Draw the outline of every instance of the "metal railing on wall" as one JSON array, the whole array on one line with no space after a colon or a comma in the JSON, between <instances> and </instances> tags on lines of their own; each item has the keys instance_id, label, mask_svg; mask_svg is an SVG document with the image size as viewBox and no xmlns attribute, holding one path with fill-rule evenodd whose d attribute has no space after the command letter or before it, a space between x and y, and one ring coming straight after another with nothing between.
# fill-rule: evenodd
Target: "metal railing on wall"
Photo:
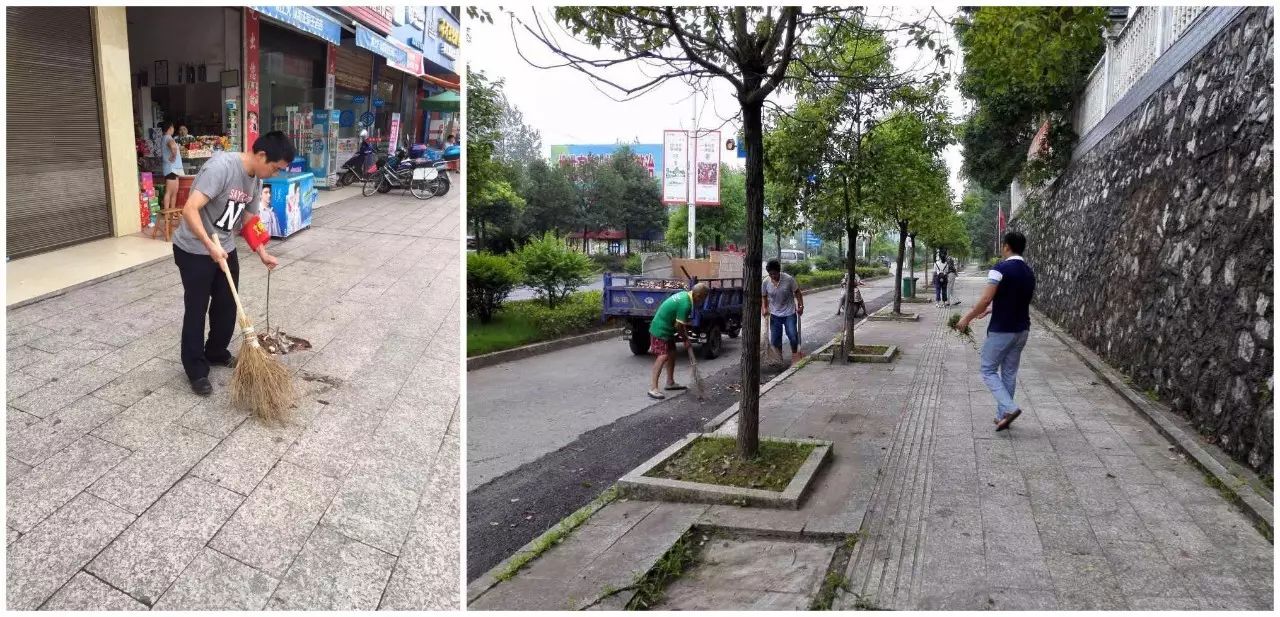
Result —
<instances>
[{"instance_id":1,"label":"metal railing on wall","mask_svg":"<svg viewBox=\"0 0 1280 617\"><path fill-rule=\"evenodd\" d=\"M1106 114L1152 67L1157 59L1177 41L1210 6L1140 6L1115 37L1108 37L1106 51L1087 79L1086 87L1079 98L1073 124L1077 135L1084 135L1104 118Z\"/></svg>"}]
</instances>

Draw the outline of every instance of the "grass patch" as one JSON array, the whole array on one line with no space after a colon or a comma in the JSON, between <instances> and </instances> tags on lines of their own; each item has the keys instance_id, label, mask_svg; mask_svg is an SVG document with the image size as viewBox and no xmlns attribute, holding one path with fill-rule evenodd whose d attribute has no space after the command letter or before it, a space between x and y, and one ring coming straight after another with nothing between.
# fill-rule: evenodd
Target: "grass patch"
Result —
<instances>
[{"instance_id":1,"label":"grass patch","mask_svg":"<svg viewBox=\"0 0 1280 617\"><path fill-rule=\"evenodd\" d=\"M836 594L840 591L849 591L849 579L841 573L837 572L829 572L825 578L821 587L818 595L810 605L810 610L815 610L820 611L831 610Z\"/></svg>"},{"instance_id":2,"label":"grass patch","mask_svg":"<svg viewBox=\"0 0 1280 617\"><path fill-rule=\"evenodd\" d=\"M810 604L809 610L830 610L838 593L842 591L849 592L851 588L849 580L844 574L844 570L848 563L857 544L858 535L854 533L848 535L836 550L826 576L817 595Z\"/></svg>"},{"instance_id":3,"label":"grass patch","mask_svg":"<svg viewBox=\"0 0 1280 617\"><path fill-rule=\"evenodd\" d=\"M617 498L619 493L615 487L611 487L591 502L564 519L558 524L535 539L531 549L516 554L502 571L494 577L499 581L507 581L514 577L519 570L525 565L555 545L560 543L571 532L592 516L597 511Z\"/></svg>"},{"instance_id":4,"label":"grass patch","mask_svg":"<svg viewBox=\"0 0 1280 617\"><path fill-rule=\"evenodd\" d=\"M646 610L660 602L664 595L664 591L667 585L681 576L696 562L700 547L706 542L707 538L703 536L700 542L695 540L694 535L700 533L692 529L678 539L675 543L648 572L638 578L634 586L636 593L626 606L626 610Z\"/></svg>"},{"instance_id":5,"label":"grass patch","mask_svg":"<svg viewBox=\"0 0 1280 617\"><path fill-rule=\"evenodd\" d=\"M542 300L523 300L503 303L490 324L482 324L476 319L469 319L467 326L467 357L495 352L562 337L596 331L606 327L600 321L602 306L602 292L592 291L575 293L552 309Z\"/></svg>"},{"instance_id":6,"label":"grass patch","mask_svg":"<svg viewBox=\"0 0 1280 617\"><path fill-rule=\"evenodd\" d=\"M815 447L813 444L799 444L761 440L757 458L747 461L741 460L736 453L736 439L720 437L701 437L649 472L645 476L709 484L783 492Z\"/></svg>"}]
</instances>

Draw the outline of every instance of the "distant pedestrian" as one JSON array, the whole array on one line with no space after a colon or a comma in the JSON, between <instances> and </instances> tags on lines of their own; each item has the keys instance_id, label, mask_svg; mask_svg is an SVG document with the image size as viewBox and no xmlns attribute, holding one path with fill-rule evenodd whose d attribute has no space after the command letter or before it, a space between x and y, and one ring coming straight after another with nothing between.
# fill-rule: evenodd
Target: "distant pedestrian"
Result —
<instances>
[{"instance_id":1,"label":"distant pedestrian","mask_svg":"<svg viewBox=\"0 0 1280 617\"><path fill-rule=\"evenodd\" d=\"M948 258L947 273L947 283L948 305L959 305L958 292L956 284L956 280L958 276L958 266L954 256Z\"/></svg>"},{"instance_id":2,"label":"distant pedestrian","mask_svg":"<svg viewBox=\"0 0 1280 617\"><path fill-rule=\"evenodd\" d=\"M665 365L667 373L667 383L664 390L671 391L687 390L686 386L676 383L674 376L675 357L678 353L676 335L683 339L687 351L691 344L688 326L694 307L704 301L709 292L709 286L705 283L698 283L689 291L681 291L669 297L660 305L650 326L649 332L651 340L650 351L656 356L652 370L648 397L660 400L667 397L658 387L659 376Z\"/></svg>"},{"instance_id":3,"label":"distant pedestrian","mask_svg":"<svg viewBox=\"0 0 1280 617\"><path fill-rule=\"evenodd\" d=\"M782 337L784 329L792 351L792 362L802 359L804 355L800 348L801 341L799 335L798 320L804 313L803 294L794 277L781 271L780 260L774 259L767 262L766 269L768 275L762 283L762 304L761 315L770 317L770 343L780 359L782 351Z\"/></svg>"},{"instance_id":4,"label":"distant pedestrian","mask_svg":"<svg viewBox=\"0 0 1280 617\"><path fill-rule=\"evenodd\" d=\"M164 187L163 208L169 210L181 207L177 199L180 181L180 176L184 175L184 169L180 146L175 138L175 123L166 121L163 125L163 132L161 136L161 151L162 169L165 181Z\"/></svg>"},{"instance_id":5,"label":"distant pedestrian","mask_svg":"<svg viewBox=\"0 0 1280 617\"><path fill-rule=\"evenodd\" d=\"M981 352L981 373L984 382L992 392L997 405L995 417L996 431L1005 430L1023 412L1014 400L1016 381L1022 351L1028 341L1030 322L1029 307L1035 288L1035 274L1021 255L1026 246L1026 238L1021 232L1012 231L1005 234L1002 247L1003 260L988 272L988 285L974 307L954 326L962 332L972 320L991 315L987 336Z\"/></svg>"},{"instance_id":6,"label":"distant pedestrian","mask_svg":"<svg viewBox=\"0 0 1280 617\"><path fill-rule=\"evenodd\" d=\"M940 252L935 261L933 268L933 277L935 289L935 306L941 308L947 300L947 291L946 264Z\"/></svg>"},{"instance_id":7,"label":"distant pedestrian","mask_svg":"<svg viewBox=\"0 0 1280 617\"><path fill-rule=\"evenodd\" d=\"M841 315L846 306L849 297L853 297L852 304L853 308L862 305L863 300L859 288L864 285L857 273L854 274L854 284L851 290L848 284L849 277L847 271L841 280L842 293L837 310L836 316Z\"/></svg>"}]
</instances>

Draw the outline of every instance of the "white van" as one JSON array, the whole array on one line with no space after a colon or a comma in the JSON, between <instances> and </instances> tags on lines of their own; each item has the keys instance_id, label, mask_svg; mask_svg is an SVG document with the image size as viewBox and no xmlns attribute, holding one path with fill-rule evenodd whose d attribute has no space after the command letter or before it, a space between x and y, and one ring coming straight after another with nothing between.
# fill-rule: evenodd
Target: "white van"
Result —
<instances>
[{"instance_id":1,"label":"white van","mask_svg":"<svg viewBox=\"0 0 1280 617\"><path fill-rule=\"evenodd\" d=\"M782 264L803 262L807 259L807 255L804 251L792 249L782 249L780 252L781 256L780 260Z\"/></svg>"}]
</instances>

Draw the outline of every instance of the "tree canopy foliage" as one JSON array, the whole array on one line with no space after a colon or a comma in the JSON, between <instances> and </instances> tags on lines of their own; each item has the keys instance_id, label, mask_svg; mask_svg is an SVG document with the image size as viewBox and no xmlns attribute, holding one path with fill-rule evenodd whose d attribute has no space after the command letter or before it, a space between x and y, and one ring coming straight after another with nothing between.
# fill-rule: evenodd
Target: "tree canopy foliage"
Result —
<instances>
[{"instance_id":1,"label":"tree canopy foliage","mask_svg":"<svg viewBox=\"0 0 1280 617\"><path fill-rule=\"evenodd\" d=\"M965 153L964 174L988 189L1000 192L1024 169L1031 140L1042 121L1055 117L1049 137L1058 165L1064 165L1063 150L1069 150L1076 137L1066 122L1091 70L1104 52L1103 28L1108 24L1105 7L1059 6L983 6L964 10L954 27L964 57L964 70L958 83L961 93L975 102L974 110L960 134Z\"/></svg>"}]
</instances>

